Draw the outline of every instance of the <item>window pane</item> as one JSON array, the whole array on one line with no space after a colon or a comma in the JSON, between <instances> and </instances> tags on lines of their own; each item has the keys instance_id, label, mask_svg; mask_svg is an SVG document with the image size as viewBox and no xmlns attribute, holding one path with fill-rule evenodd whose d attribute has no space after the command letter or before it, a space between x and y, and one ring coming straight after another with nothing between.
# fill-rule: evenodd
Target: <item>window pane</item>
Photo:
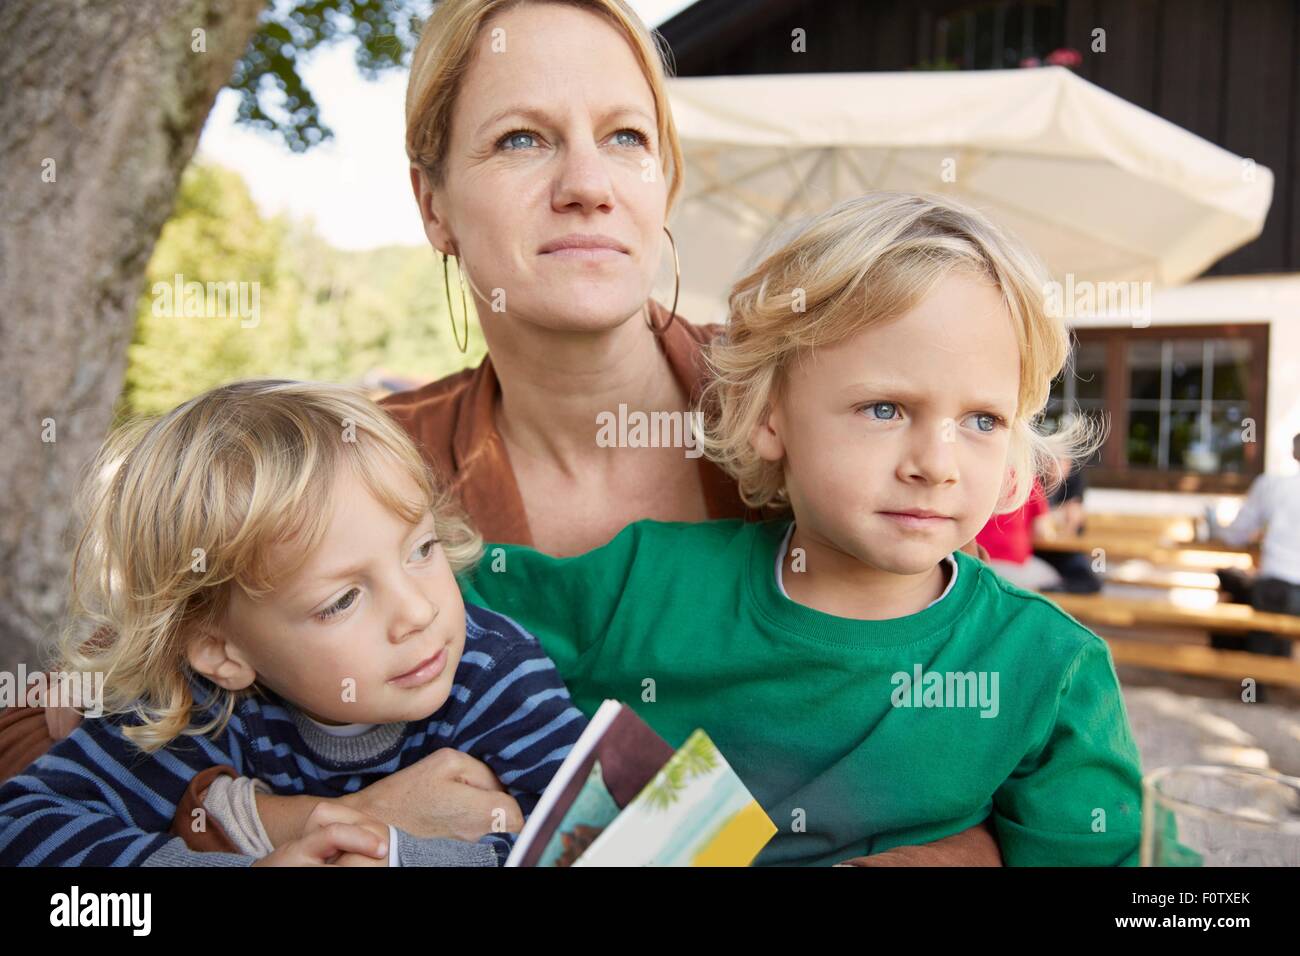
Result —
<instances>
[{"instance_id":1,"label":"window pane","mask_svg":"<svg viewBox=\"0 0 1300 956\"><path fill-rule=\"evenodd\" d=\"M1104 398L1105 388L1106 350L1102 343L1081 343L1075 347L1074 359L1075 381L1075 396L1080 400L1100 400Z\"/></svg>"},{"instance_id":2,"label":"window pane","mask_svg":"<svg viewBox=\"0 0 1300 956\"><path fill-rule=\"evenodd\" d=\"M1221 339L1212 341L1213 353L1213 379L1212 396L1214 400L1241 400L1247 397L1247 384L1249 380L1252 354L1252 342L1240 339Z\"/></svg>"},{"instance_id":3,"label":"window pane","mask_svg":"<svg viewBox=\"0 0 1300 956\"><path fill-rule=\"evenodd\" d=\"M1129 413L1127 441L1127 460L1130 465L1142 467L1156 467L1158 463L1159 425L1159 412L1155 410L1134 410Z\"/></svg>"},{"instance_id":4,"label":"window pane","mask_svg":"<svg viewBox=\"0 0 1300 956\"><path fill-rule=\"evenodd\" d=\"M1247 403L1241 402L1227 405L1214 411L1211 416L1211 450L1217 457L1217 471L1241 473L1245 466L1244 446L1242 440L1242 419L1249 417L1249 407Z\"/></svg>"},{"instance_id":5,"label":"window pane","mask_svg":"<svg viewBox=\"0 0 1300 956\"><path fill-rule=\"evenodd\" d=\"M1087 414L1095 420L1104 419L1105 370L1106 348L1103 343L1076 343L1065 369L1053 382L1040 427L1049 434L1058 430L1065 414ZM1099 450L1090 461L1100 462ZM1073 389L1073 400L1067 398Z\"/></svg>"},{"instance_id":6,"label":"window pane","mask_svg":"<svg viewBox=\"0 0 1300 956\"><path fill-rule=\"evenodd\" d=\"M1127 352L1130 382L1130 399L1137 400L1158 401L1161 396L1161 364L1162 350L1161 343L1157 341L1135 341L1128 343Z\"/></svg>"},{"instance_id":7,"label":"window pane","mask_svg":"<svg viewBox=\"0 0 1300 956\"><path fill-rule=\"evenodd\" d=\"M1129 392L1126 407L1115 415L1115 440L1122 442L1126 467L1208 475L1244 474L1258 467L1243 445L1243 422L1261 412L1248 401L1261 356L1256 354L1255 339L1224 336L1224 332L1209 326L1206 337L1170 334L1165 340L1124 335L1122 343ZM1073 383L1076 408L1090 403L1082 398L1082 380L1090 377L1081 373ZM1104 384L1104 356L1095 355L1099 384ZM1090 363L1079 349L1075 365L1079 369ZM1096 402L1104 406L1104 386Z\"/></svg>"},{"instance_id":8,"label":"window pane","mask_svg":"<svg viewBox=\"0 0 1300 956\"><path fill-rule=\"evenodd\" d=\"M1167 424L1169 432L1168 468L1175 470L1184 470L1196 472L1211 472L1215 470L1212 455L1201 434L1201 417L1199 411L1178 410L1170 412Z\"/></svg>"},{"instance_id":9,"label":"window pane","mask_svg":"<svg viewBox=\"0 0 1300 956\"><path fill-rule=\"evenodd\" d=\"M1204 340L1177 339L1172 341L1170 350L1171 398L1175 400L1198 400L1202 397L1204 369Z\"/></svg>"}]
</instances>

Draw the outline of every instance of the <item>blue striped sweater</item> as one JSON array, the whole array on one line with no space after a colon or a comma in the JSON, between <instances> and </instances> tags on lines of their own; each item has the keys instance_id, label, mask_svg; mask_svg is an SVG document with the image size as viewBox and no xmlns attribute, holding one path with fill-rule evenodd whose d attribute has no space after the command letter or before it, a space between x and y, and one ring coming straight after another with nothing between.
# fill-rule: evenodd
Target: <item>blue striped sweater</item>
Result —
<instances>
[{"instance_id":1,"label":"blue striped sweater","mask_svg":"<svg viewBox=\"0 0 1300 956\"><path fill-rule=\"evenodd\" d=\"M557 671L534 637L503 615L467 603L465 646L448 701L424 721L376 725L354 737L332 737L273 692L241 701L227 727L214 737L183 736L155 754L146 754L124 737L121 727L139 722L133 717L89 719L20 774L0 786L0 865L248 865L254 858L239 854L194 852L167 830L192 777L208 767L224 765L269 784L274 794L334 797L351 793L442 748L452 747L480 759L490 767L527 817L587 722L573 705ZM398 830L402 864L457 858L444 850L456 841L420 841ZM475 852L478 864L504 861L516 834L488 834L476 844L457 844ZM197 678L204 693L212 686Z\"/></svg>"}]
</instances>

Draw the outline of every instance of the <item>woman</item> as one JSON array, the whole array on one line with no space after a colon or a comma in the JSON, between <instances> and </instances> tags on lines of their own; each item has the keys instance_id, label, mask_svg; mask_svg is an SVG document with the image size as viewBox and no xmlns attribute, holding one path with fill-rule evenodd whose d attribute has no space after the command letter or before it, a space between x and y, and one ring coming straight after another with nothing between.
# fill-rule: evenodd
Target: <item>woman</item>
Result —
<instances>
[{"instance_id":1,"label":"woman","mask_svg":"<svg viewBox=\"0 0 1300 956\"><path fill-rule=\"evenodd\" d=\"M690 521L750 515L731 480L703 458L688 457L682 447L604 447L596 441L598 416L628 410L686 413L702 384L701 347L718 329L694 327L647 297L670 235L664 225L682 186L682 156L664 87L662 58L650 34L622 0L445 0L433 13L412 62L407 98L407 147L413 188L430 243L443 257L454 257L464 289L475 305L490 354L479 367L385 401L453 488L487 541L523 543L555 555L578 554L605 543L627 524L643 518ZM489 771L461 753L404 770L360 792L353 804L421 835L467 835L503 797ZM983 827L922 847L901 848L869 858L871 864L999 864L997 845ZM300 832L317 800L257 796L258 811L276 845ZM196 779L174 829L198 849L230 847L218 831L195 834L186 824L212 778Z\"/></svg>"}]
</instances>

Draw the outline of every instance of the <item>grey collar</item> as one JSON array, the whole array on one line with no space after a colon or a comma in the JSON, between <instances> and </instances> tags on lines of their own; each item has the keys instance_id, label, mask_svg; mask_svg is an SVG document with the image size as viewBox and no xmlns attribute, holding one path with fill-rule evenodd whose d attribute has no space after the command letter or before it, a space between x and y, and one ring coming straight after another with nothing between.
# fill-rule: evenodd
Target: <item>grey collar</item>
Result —
<instances>
[{"instance_id":1,"label":"grey collar","mask_svg":"<svg viewBox=\"0 0 1300 956\"><path fill-rule=\"evenodd\" d=\"M349 736L339 736L328 733L294 706L285 701L286 709L290 714L304 742L313 754L337 763L350 764L374 763L375 759L394 748L403 737L407 726L406 722L376 724L364 732Z\"/></svg>"}]
</instances>

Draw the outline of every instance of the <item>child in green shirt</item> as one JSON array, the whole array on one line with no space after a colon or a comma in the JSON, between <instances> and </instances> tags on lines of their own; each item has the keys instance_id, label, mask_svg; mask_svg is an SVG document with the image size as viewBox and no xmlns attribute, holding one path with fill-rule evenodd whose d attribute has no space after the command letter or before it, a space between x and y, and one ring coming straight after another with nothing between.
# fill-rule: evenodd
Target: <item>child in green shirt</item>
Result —
<instances>
[{"instance_id":1,"label":"child in green shirt","mask_svg":"<svg viewBox=\"0 0 1300 956\"><path fill-rule=\"evenodd\" d=\"M779 828L759 864L827 864L956 834L991 815L1005 861L1014 865L1115 865L1136 863L1140 826L1140 764L1108 649L1102 640L1040 595L1017 588L959 550L994 514L1016 510L1039 475L1052 484L1057 455L1086 453L1093 439L1083 418L1046 437L1034 425L1068 356L1068 332L1045 308L1043 275L1021 246L978 214L946 199L876 192L841 204L814 219L734 286L727 332L709 352L716 376L705 396L707 452L734 475L747 502L778 516L763 522L635 523L597 551L558 559L518 546L490 546L464 595L513 618L538 637L585 714L609 696L627 702L674 747L698 726L707 731Z\"/></svg>"}]
</instances>

